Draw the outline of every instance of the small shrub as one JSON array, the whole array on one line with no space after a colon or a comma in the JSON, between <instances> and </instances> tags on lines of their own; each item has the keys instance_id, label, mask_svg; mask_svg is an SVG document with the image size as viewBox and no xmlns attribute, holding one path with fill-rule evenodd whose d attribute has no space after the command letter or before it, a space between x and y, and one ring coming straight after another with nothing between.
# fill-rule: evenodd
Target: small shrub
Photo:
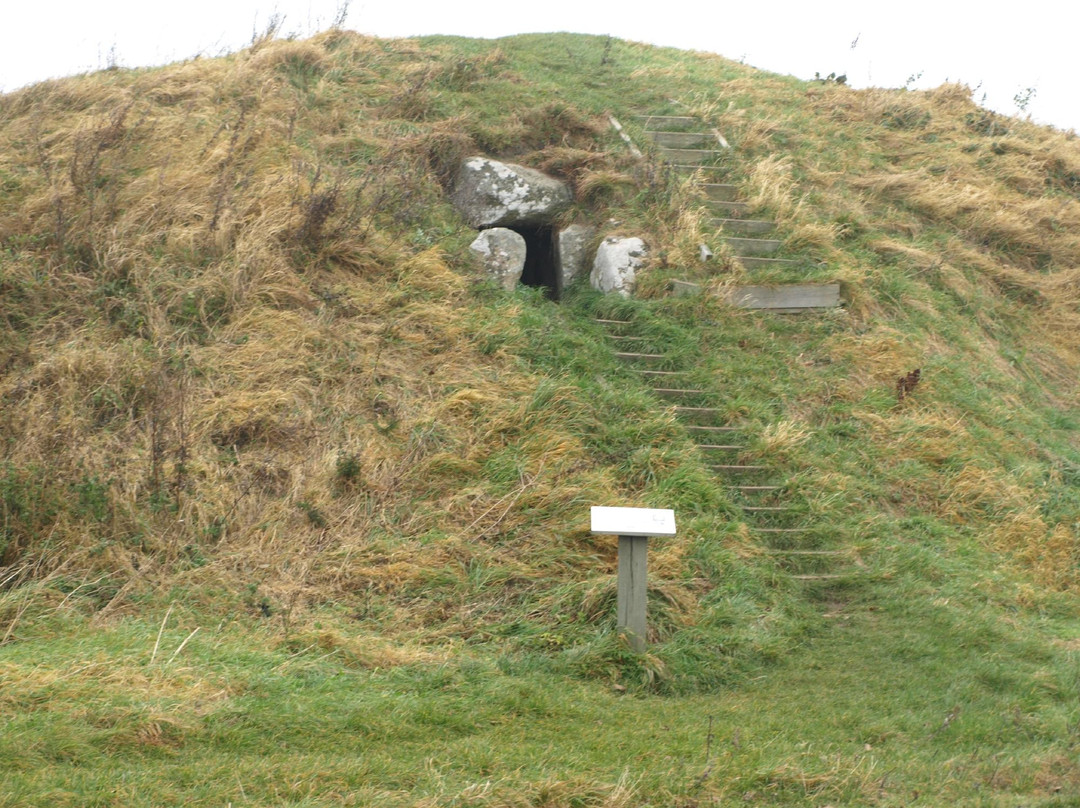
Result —
<instances>
[{"instance_id":1,"label":"small shrub","mask_svg":"<svg viewBox=\"0 0 1080 808\"><path fill-rule=\"evenodd\" d=\"M336 461L335 468L335 473L337 485L340 489L345 489L353 487L359 480L362 470L362 464L359 455L352 453L348 453L339 455Z\"/></svg>"},{"instance_id":2,"label":"small shrub","mask_svg":"<svg viewBox=\"0 0 1080 808\"><path fill-rule=\"evenodd\" d=\"M96 475L84 474L81 480L73 486L77 498L76 513L81 516L100 522L107 522L112 515L112 505L109 493L110 483L102 480Z\"/></svg>"},{"instance_id":3,"label":"small shrub","mask_svg":"<svg viewBox=\"0 0 1080 808\"><path fill-rule=\"evenodd\" d=\"M307 501L300 501L297 506L305 515L312 526L321 529L327 527L328 522L325 516L317 506Z\"/></svg>"}]
</instances>

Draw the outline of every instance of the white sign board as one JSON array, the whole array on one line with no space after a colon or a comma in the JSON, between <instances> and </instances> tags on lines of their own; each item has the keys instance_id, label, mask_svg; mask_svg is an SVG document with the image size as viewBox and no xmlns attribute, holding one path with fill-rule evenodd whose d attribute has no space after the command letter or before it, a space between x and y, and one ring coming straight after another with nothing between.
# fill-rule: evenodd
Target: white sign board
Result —
<instances>
[{"instance_id":1,"label":"white sign board","mask_svg":"<svg viewBox=\"0 0 1080 808\"><path fill-rule=\"evenodd\" d=\"M610 507L592 506L591 511L591 533L596 534L607 534L634 537L676 536L676 529L674 511L670 509L655 509L624 507Z\"/></svg>"}]
</instances>

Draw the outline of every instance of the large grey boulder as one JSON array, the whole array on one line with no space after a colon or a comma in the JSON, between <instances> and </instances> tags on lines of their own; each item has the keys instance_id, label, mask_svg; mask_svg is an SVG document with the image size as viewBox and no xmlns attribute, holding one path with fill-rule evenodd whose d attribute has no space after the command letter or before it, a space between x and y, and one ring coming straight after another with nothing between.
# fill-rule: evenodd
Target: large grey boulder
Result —
<instances>
[{"instance_id":1,"label":"large grey boulder","mask_svg":"<svg viewBox=\"0 0 1080 808\"><path fill-rule=\"evenodd\" d=\"M604 293L615 292L627 298L632 292L636 282L636 270L642 267L647 250L643 241L639 238L633 237L627 238L609 237L602 242L596 254L590 278L591 287Z\"/></svg>"},{"instance_id":2,"label":"large grey boulder","mask_svg":"<svg viewBox=\"0 0 1080 808\"><path fill-rule=\"evenodd\" d=\"M579 224L574 224L558 231L556 256L559 290L563 289L570 285L575 278L584 273L588 266L589 257L587 251L589 245L596 233L595 228Z\"/></svg>"},{"instance_id":3,"label":"large grey boulder","mask_svg":"<svg viewBox=\"0 0 1080 808\"><path fill-rule=\"evenodd\" d=\"M569 207L572 202L572 195L567 185L536 170L513 164L503 163L483 157L470 157L463 162L458 171L451 196L451 201L472 227L479 229L493 227L549 223L560 212Z\"/></svg>"},{"instance_id":4,"label":"large grey boulder","mask_svg":"<svg viewBox=\"0 0 1080 808\"><path fill-rule=\"evenodd\" d=\"M492 228L481 232L471 244L470 249L484 270L507 291L512 291L516 286L523 272L526 256L526 243L524 238L512 230L504 228Z\"/></svg>"}]
</instances>

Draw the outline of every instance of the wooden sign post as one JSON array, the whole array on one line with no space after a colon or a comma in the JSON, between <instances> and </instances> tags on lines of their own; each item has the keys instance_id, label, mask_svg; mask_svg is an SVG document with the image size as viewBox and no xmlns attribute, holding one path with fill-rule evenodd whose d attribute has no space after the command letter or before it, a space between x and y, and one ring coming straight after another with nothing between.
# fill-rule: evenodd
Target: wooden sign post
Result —
<instances>
[{"instance_id":1,"label":"wooden sign post","mask_svg":"<svg viewBox=\"0 0 1080 808\"><path fill-rule=\"evenodd\" d=\"M591 533L618 535L617 627L626 637L632 649L642 653L646 646L647 618L647 537L676 536L674 510L619 507L605 507L593 506L591 510Z\"/></svg>"}]
</instances>

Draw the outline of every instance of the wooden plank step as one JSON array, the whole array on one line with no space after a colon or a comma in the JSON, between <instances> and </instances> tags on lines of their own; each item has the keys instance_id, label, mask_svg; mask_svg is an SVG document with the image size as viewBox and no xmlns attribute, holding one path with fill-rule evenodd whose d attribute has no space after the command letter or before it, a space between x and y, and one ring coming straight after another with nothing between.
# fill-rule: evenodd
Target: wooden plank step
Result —
<instances>
[{"instance_id":1,"label":"wooden plank step","mask_svg":"<svg viewBox=\"0 0 1080 808\"><path fill-rule=\"evenodd\" d=\"M593 321L600 324L609 325L613 324L622 325L628 325L632 324L632 321L625 320L605 319L597 318Z\"/></svg>"},{"instance_id":2,"label":"wooden plank step","mask_svg":"<svg viewBox=\"0 0 1080 808\"><path fill-rule=\"evenodd\" d=\"M714 212L726 214L727 216L736 217L746 213L750 208L749 204L744 202L716 200L710 199L706 201L705 206Z\"/></svg>"},{"instance_id":3,"label":"wooden plank step","mask_svg":"<svg viewBox=\"0 0 1080 808\"><path fill-rule=\"evenodd\" d=\"M737 237L726 237L724 240L737 256L761 256L774 254L780 249L782 242L776 239L760 239Z\"/></svg>"},{"instance_id":4,"label":"wooden plank step","mask_svg":"<svg viewBox=\"0 0 1080 808\"><path fill-rule=\"evenodd\" d=\"M648 359L663 359L667 357L663 354L642 353L624 352L615 352L614 354L617 358L629 360Z\"/></svg>"},{"instance_id":5,"label":"wooden plank step","mask_svg":"<svg viewBox=\"0 0 1080 808\"><path fill-rule=\"evenodd\" d=\"M694 414L719 414L723 411L718 408L705 407L675 406L674 409L677 413ZM724 427L716 427L720 429Z\"/></svg>"},{"instance_id":6,"label":"wooden plank step","mask_svg":"<svg viewBox=\"0 0 1080 808\"><path fill-rule=\"evenodd\" d=\"M628 341L641 342L647 341L648 338L639 336L631 336L615 334L606 334L606 336L612 339Z\"/></svg>"},{"instance_id":7,"label":"wooden plank step","mask_svg":"<svg viewBox=\"0 0 1080 808\"><path fill-rule=\"evenodd\" d=\"M707 149L665 148L660 148L656 151L661 160L667 163L681 167L692 166L699 166L712 163L725 153L719 150Z\"/></svg>"},{"instance_id":8,"label":"wooden plank step","mask_svg":"<svg viewBox=\"0 0 1080 808\"><path fill-rule=\"evenodd\" d=\"M700 172L707 174L713 172L719 172L727 169L723 166L719 165L701 164L687 164L665 163L665 165L673 170L681 176L692 176Z\"/></svg>"},{"instance_id":9,"label":"wooden plank step","mask_svg":"<svg viewBox=\"0 0 1080 808\"><path fill-rule=\"evenodd\" d=\"M676 377L689 375L689 371L674 371L658 370L639 368L630 368L630 371L644 376L657 377Z\"/></svg>"},{"instance_id":10,"label":"wooden plank step","mask_svg":"<svg viewBox=\"0 0 1080 808\"><path fill-rule=\"evenodd\" d=\"M686 395L714 395L709 391L694 389L664 388L652 388L652 392L660 396L671 395L679 396Z\"/></svg>"},{"instance_id":11,"label":"wooden plank step","mask_svg":"<svg viewBox=\"0 0 1080 808\"><path fill-rule=\"evenodd\" d=\"M842 556L847 554L843 551L813 550L791 550L771 548L762 549L763 554L778 555L811 556Z\"/></svg>"},{"instance_id":12,"label":"wooden plank step","mask_svg":"<svg viewBox=\"0 0 1080 808\"><path fill-rule=\"evenodd\" d=\"M671 280L669 286L673 295L677 297L681 297L698 295L703 292L703 287L698 284L686 281L678 280Z\"/></svg>"},{"instance_id":13,"label":"wooden plank step","mask_svg":"<svg viewBox=\"0 0 1080 808\"><path fill-rule=\"evenodd\" d=\"M745 446L739 445L713 444L697 444L699 449L708 450L717 450L730 451L741 450L745 448Z\"/></svg>"},{"instance_id":14,"label":"wooden plank step","mask_svg":"<svg viewBox=\"0 0 1080 808\"><path fill-rule=\"evenodd\" d=\"M803 269L807 267L808 262L794 259L782 259L754 256L737 256L736 259L746 270L778 268Z\"/></svg>"},{"instance_id":15,"label":"wooden plank step","mask_svg":"<svg viewBox=\"0 0 1080 808\"><path fill-rule=\"evenodd\" d=\"M702 187L705 192L708 199L713 201L724 202L735 202L738 194L738 186L733 184L719 183L705 183Z\"/></svg>"},{"instance_id":16,"label":"wooden plank step","mask_svg":"<svg viewBox=\"0 0 1080 808\"><path fill-rule=\"evenodd\" d=\"M734 218L714 218L710 220L710 224L727 232L750 234L765 234L770 233L776 229L776 224L771 221Z\"/></svg>"},{"instance_id":17,"label":"wooden plank step","mask_svg":"<svg viewBox=\"0 0 1080 808\"><path fill-rule=\"evenodd\" d=\"M729 426L707 426L690 424L685 426L685 430L692 431L721 432L738 432L742 430L739 427ZM701 409L699 408L676 408L679 409Z\"/></svg>"},{"instance_id":18,"label":"wooden plank step","mask_svg":"<svg viewBox=\"0 0 1080 808\"><path fill-rule=\"evenodd\" d=\"M634 120L642 122L649 126L700 126L701 122L696 118L688 116L660 115L653 115L644 114L632 116Z\"/></svg>"},{"instance_id":19,"label":"wooden plank step","mask_svg":"<svg viewBox=\"0 0 1080 808\"><path fill-rule=\"evenodd\" d=\"M815 581L845 579L860 575L861 573L852 572L854 573L839 574L793 575L791 577L796 580Z\"/></svg>"},{"instance_id":20,"label":"wooden plank step","mask_svg":"<svg viewBox=\"0 0 1080 808\"><path fill-rule=\"evenodd\" d=\"M789 512L793 509L789 507L781 506L742 506L742 511L752 513L773 512Z\"/></svg>"},{"instance_id":21,"label":"wooden plank step","mask_svg":"<svg viewBox=\"0 0 1080 808\"><path fill-rule=\"evenodd\" d=\"M813 532L813 529L809 528L774 528L752 527L751 530L761 533L784 534L791 534Z\"/></svg>"},{"instance_id":22,"label":"wooden plank step","mask_svg":"<svg viewBox=\"0 0 1080 808\"><path fill-rule=\"evenodd\" d=\"M647 131L643 133L652 140L658 147L678 149L695 148L708 145L710 146L716 143L715 139L710 133L692 132L654 131Z\"/></svg>"},{"instance_id":23,"label":"wooden plank step","mask_svg":"<svg viewBox=\"0 0 1080 808\"><path fill-rule=\"evenodd\" d=\"M715 471L746 471L767 470L771 467L760 465L720 464L722 465L709 465L709 468Z\"/></svg>"},{"instance_id":24,"label":"wooden plank step","mask_svg":"<svg viewBox=\"0 0 1080 808\"><path fill-rule=\"evenodd\" d=\"M840 305L840 283L828 283L826 284L788 284L772 286L747 286L734 288L728 291L727 298L730 303L740 308L778 310L790 313L805 310L834 308Z\"/></svg>"},{"instance_id":25,"label":"wooden plank step","mask_svg":"<svg viewBox=\"0 0 1080 808\"><path fill-rule=\"evenodd\" d=\"M728 486L729 489L745 492L754 491L752 492L781 490L783 486L774 486L776 485L769 486L747 485L738 485L734 486Z\"/></svg>"}]
</instances>

